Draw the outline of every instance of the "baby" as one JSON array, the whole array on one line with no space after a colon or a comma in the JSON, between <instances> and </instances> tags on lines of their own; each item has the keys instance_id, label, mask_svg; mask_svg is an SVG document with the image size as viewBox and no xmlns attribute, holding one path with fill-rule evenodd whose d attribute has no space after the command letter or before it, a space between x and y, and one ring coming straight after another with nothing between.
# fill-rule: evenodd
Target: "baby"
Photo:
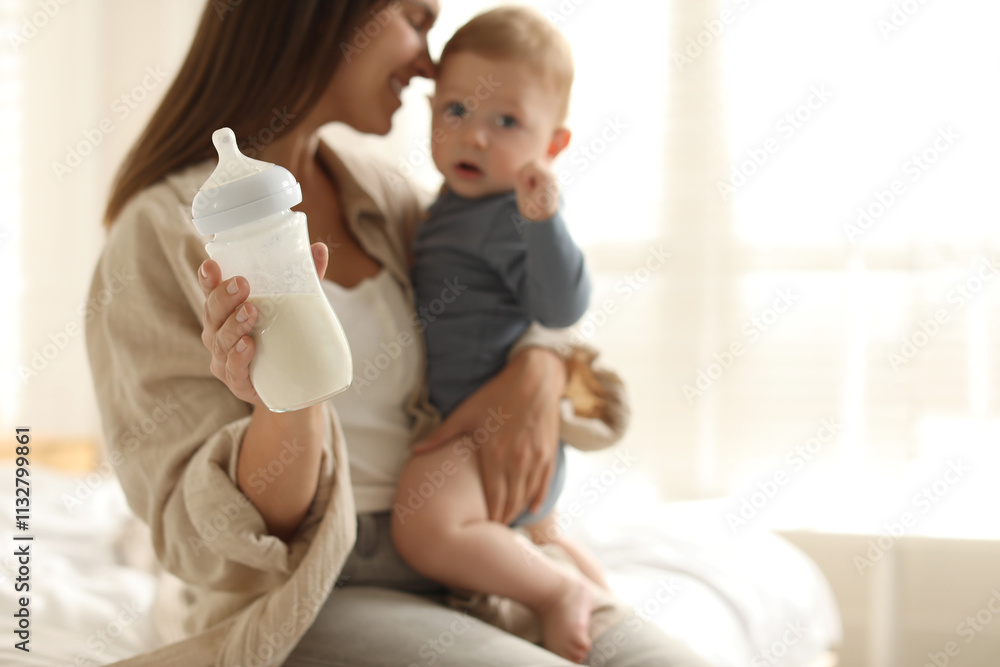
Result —
<instances>
[{"instance_id":1,"label":"baby","mask_svg":"<svg viewBox=\"0 0 1000 667\"><path fill-rule=\"evenodd\" d=\"M514 6L486 12L462 27L445 46L440 61L432 107L432 155L446 185L416 233L413 281L419 313L424 313L430 399L445 416L505 366L510 348L533 322L556 328L573 325L587 309L591 286L580 249L572 242L559 211L558 183L549 164L567 146L571 133L564 127L573 77L572 53L564 37L538 12ZM589 621L592 608L590 582L546 558L524 558L535 549L521 534L489 519L474 446L462 443L413 457L399 478L392 533L399 554L417 571L454 588L501 595L522 602L540 617L545 648L578 663L590 648ZM550 513L565 479L563 449L559 442L556 469L544 505L536 514L526 510L512 525L526 527L536 543L558 542L596 584L605 585L598 563L581 548L559 535ZM416 489L425 501L414 511L411 501Z\"/></svg>"}]
</instances>

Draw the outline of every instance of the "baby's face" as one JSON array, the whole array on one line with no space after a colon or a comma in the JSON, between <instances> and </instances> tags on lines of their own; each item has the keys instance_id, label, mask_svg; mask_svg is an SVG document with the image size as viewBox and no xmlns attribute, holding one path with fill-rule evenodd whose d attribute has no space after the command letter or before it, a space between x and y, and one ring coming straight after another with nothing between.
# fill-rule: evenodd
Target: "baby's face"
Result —
<instances>
[{"instance_id":1,"label":"baby's face","mask_svg":"<svg viewBox=\"0 0 1000 667\"><path fill-rule=\"evenodd\" d=\"M518 170L536 159L546 164L551 161L550 146L559 124L559 99L545 84L544 80L527 66L517 61L488 59L470 52L461 52L449 57L439 72L432 102L432 156L447 185L458 195L475 198L514 190Z\"/></svg>"}]
</instances>

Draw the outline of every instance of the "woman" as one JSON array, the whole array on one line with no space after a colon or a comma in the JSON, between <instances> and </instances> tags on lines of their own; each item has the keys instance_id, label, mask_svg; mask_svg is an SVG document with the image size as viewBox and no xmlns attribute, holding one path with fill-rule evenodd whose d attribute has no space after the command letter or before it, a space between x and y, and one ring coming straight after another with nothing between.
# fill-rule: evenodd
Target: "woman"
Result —
<instances>
[{"instance_id":1,"label":"woman","mask_svg":"<svg viewBox=\"0 0 1000 667\"><path fill-rule=\"evenodd\" d=\"M342 122L366 133L388 133L401 91L412 77L434 75L425 39L439 9L437 0L354 0L223 3L208 2L187 59L146 130L122 166L108 206L109 236L90 289L97 294L115 279L125 286L87 324L87 342L106 438L131 507L149 524L159 562L187 584L189 607L184 630L190 637L126 664L241 665L556 665L569 664L511 633L533 639L536 629L522 611L497 599L468 599L465 606L492 626L443 606L445 590L404 566L390 546L388 517L395 478L416 439L438 446L474 432L492 517L509 522L527 506L541 504L552 468L567 370L558 334L537 329L525 335L504 371L441 424L424 391L423 355L408 277L409 242L422 210L416 195L377 164L323 144L316 133L325 123ZM221 126L231 126L251 156L287 167L301 183L317 270L346 330L356 361L378 351L378 341L397 340L393 359L381 376L326 403L291 413L272 413L263 406L248 377L257 311L246 302L250 287L242 276L223 281L188 218L192 198L214 167L211 132ZM702 663L609 597L595 607L591 665L694 665ZM620 388L608 381L604 389L614 395Z\"/></svg>"}]
</instances>

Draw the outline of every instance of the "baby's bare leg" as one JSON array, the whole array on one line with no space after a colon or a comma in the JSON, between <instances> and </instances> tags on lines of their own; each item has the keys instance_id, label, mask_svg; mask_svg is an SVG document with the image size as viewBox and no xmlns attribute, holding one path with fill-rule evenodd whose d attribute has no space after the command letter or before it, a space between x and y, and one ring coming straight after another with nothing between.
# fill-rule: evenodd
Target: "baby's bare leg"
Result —
<instances>
[{"instance_id":1,"label":"baby's bare leg","mask_svg":"<svg viewBox=\"0 0 1000 667\"><path fill-rule=\"evenodd\" d=\"M591 593L585 580L541 554L529 540L506 526L489 520L476 455L467 447L445 446L410 460L399 479L393 513L393 540L400 555L417 572L454 588L500 595L523 603L539 615L542 625L544 646L549 650L575 662L581 661L590 647L589 621L592 608Z\"/></svg>"},{"instance_id":2,"label":"baby's bare leg","mask_svg":"<svg viewBox=\"0 0 1000 667\"><path fill-rule=\"evenodd\" d=\"M590 551L564 534L557 523L553 512L542 519L526 528L534 543L539 545L553 543L558 544L573 560L582 572L592 581L603 588L610 591L610 587L605 578L602 566Z\"/></svg>"}]
</instances>

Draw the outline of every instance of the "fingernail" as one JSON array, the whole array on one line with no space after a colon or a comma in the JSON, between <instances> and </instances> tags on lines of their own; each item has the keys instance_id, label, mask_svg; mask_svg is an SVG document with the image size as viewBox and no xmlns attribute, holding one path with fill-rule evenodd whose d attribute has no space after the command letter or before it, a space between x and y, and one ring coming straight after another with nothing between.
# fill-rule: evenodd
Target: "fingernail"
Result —
<instances>
[{"instance_id":1,"label":"fingernail","mask_svg":"<svg viewBox=\"0 0 1000 667\"><path fill-rule=\"evenodd\" d=\"M203 263L199 268L199 274L201 278L205 279L207 278L207 274L205 272L205 268Z\"/></svg>"},{"instance_id":2,"label":"fingernail","mask_svg":"<svg viewBox=\"0 0 1000 667\"><path fill-rule=\"evenodd\" d=\"M241 338L238 342L236 346L236 350L241 353L247 349L247 345L243 339Z\"/></svg>"},{"instance_id":3,"label":"fingernail","mask_svg":"<svg viewBox=\"0 0 1000 667\"><path fill-rule=\"evenodd\" d=\"M245 305L239 309L237 313L236 318L238 322L244 322L248 319L248 315L247 310Z\"/></svg>"},{"instance_id":4,"label":"fingernail","mask_svg":"<svg viewBox=\"0 0 1000 667\"><path fill-rule=\"evenodd\" d=\"M235 295L238 290L238 286L235 278L229 282L226 289L227 293L231 295Z\"/></svg>"}]
</instances>

